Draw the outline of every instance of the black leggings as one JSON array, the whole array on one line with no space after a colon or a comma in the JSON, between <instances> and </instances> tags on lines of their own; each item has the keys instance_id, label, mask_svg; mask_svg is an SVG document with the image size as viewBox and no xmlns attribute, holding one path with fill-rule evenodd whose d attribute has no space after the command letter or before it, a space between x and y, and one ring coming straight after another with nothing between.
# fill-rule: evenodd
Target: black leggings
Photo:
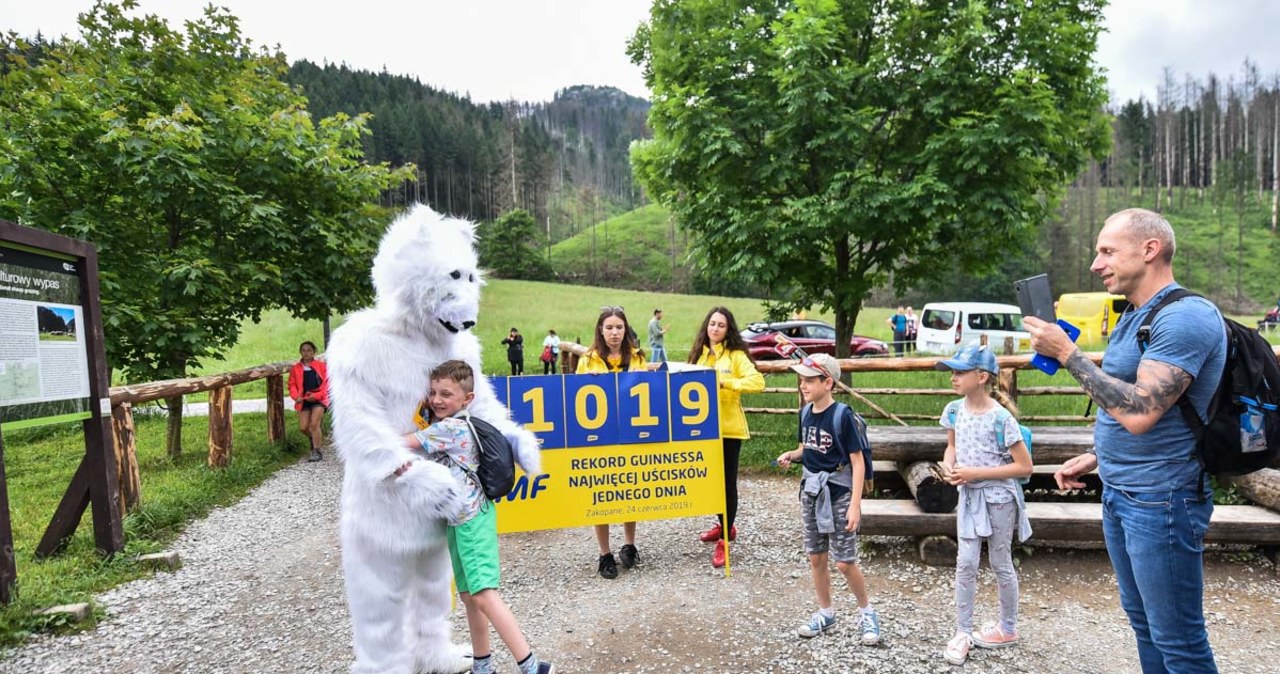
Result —
<instances>
[{"instance_id":1,"label":"black leggings","mask_svg":"<svg viewBox=\"0 0 1280 674\"><path fill-rule=\"evenodd\" d=\"M728 520L728 527L733 527L735 522L739 503L738 484L738 474L742 440L734 438L722 438L724 458L725 491L726 497L726 508ZM724 516L720 516L721 528L725 527Z\"/></svg>"},{"instance_id":2,"label":"black leggings","mask_svg":"<svg viewBox=\"0 0 1280 674\"><path fill-rule=\"evenodd\" d=\"M556 361L554 357L551 361L543 362L544 371L544 375L551 374L556 374Z\"/></svg>"},{"instance_id":3,"label":"black leggings","mask_svg":"<svg viewBox=\"0 0 1280 674\"><path fill-rule=\"evenodd\" d=\"M512 376L524 375L523 374L524 369L523 365L523 361L510 360L509 363L510 363L512 372Z\"/></svg>"}]
</instances>

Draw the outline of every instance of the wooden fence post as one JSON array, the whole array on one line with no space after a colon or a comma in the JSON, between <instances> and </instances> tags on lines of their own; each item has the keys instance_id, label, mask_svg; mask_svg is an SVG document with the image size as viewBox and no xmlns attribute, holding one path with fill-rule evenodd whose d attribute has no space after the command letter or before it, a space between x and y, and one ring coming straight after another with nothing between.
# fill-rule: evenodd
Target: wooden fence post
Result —
<instances>
[{"instance_id":1,"label":"wooden fence post","mask_svg":"<svg viewBox=\"0 0 1280 674\"><path fill-rule=\"evenodd\" d=\"M1018 372L1016 368L1004 368L1000 370L997 383L999 390L1003 393L1016 405L1018 401L1018 388L1017 384Z\"/></svg>"},{"instance_id":2,"label":"wooden fence post","mask_svg":"<svg viewBox=\"0 0 1280 674\"><path fill-rule=\"evenodd\" d=\"M276 444L283 442L286 437L283 399L284 393L282 376L278 374L266 377L267 391L267 431L269 441Z\"/></svg>"},{"instance_id":3,"label":"wooden fence post","mask_svg":"<svg viewBox=\"0 0 1280 674\"><path fill-rule=\"evenodd\" d=\"M140 477L136 454L136 440L134 423L130 403L123 403L112 407L112 424L113 446L115 454L119 493L118 509L122 518L138 507L140 496Z\"/></svg>"},{"instance_id":4,"label":"wooden fence post","mask_svg":"<svg viewBox=\"0 0 1280 674\"><path fill-rule=\"evenodd\" d=\"M209 444L208 465L212 468L222 468L227 466L231 460L232 446L232 386L221 386L210 391L209 400Z\"/></svg>"}]
</instances>

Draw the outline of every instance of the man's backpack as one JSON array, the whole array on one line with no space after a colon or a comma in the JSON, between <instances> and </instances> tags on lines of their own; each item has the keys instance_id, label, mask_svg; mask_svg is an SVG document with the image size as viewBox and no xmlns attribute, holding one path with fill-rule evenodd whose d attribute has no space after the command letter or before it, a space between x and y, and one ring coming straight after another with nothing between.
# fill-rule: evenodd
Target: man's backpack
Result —
<instances>
[{"instance_id":1,"label":"man's backpack","mask_svg":"<svg viewBox=\"0 0 1280 674\"><path fill-rule=\"evenodd\" d=\"M1001 449L1006 449L1004 430L1005 420L1013 414L1006 408L997 403L994 425L997 442ZM1032 438L1032 432L1030 428L1019 423L1018 427L1029 456L1034 460ZM948 415L950 424L954 428L958 405L950 404L944 411ZM1029 484L1030 476L1017 479L1021 485Z\"/></svg>"},{"instance_id":2,"label":"man's backpack","mask_svg":"<svg viewBox=\"0 0 1280 674\"><path fill-rule=\"evenodd\" d=\"M1178 401L1181 413L1197 440L1197 456L1205 472L1217 475L1241 475L1268 467L1280 454L1280 366L1270 344L1256 331L1224 317L1228 342L1227 357L1220 382L1209 404L1206 423L1199 417L1185 391ZM1181 288L1176 288L1168 293L1146 316L1136 332L1140 350L1145 351L1150 341L1150 330L1156 316L1164 307L1188 296L1200 296Z\"/></svg>"},{"instance_id":3,"label":"man's backpack","mask_svg":"<svg viewBox=\"0 0 1280 674\"><path fill-rule=\"evenodd\" d=\"M510 493L515 483L515 465L513 449L505 437L497 428L485 421L465 413L462 417L467 421L477 445L478 466L474 474L488 499L496 501Z\"/></svg>"}]
</instances>

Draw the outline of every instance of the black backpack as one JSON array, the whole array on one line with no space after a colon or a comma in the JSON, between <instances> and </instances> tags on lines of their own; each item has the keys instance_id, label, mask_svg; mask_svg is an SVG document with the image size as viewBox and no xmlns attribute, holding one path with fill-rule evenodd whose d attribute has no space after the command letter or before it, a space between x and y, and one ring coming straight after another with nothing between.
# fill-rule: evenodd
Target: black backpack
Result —
<instances>
[{"instance_id":1,"label":"black backpack","mask_svg":"<svg viewBox=\"0 0 1280 674\"><path fill-rule=\"evenodd\" d=\"M477 445L478 467L474 473L488 500L496 501L510 493L515 483L515 465L513 449L505 437L496 427L481 419L464 413L463 417L467 422Z\"/></svg>"},{"instance_id":2,"label":"black backpack","mask_svg":"<svg viewBox=\"0 0 1280 674\"><path fill-rule=\"evenodd\" d=\"M1197 454L1204 471L1217 475L1243 475L1269 466L1280 454L1280 365L1271 345L1256 331L1224 317L1228 341L1227 357L1220 383L1209 404L1206 425L1195 411L1185 392L1178 400L1181 413L1197 440ZM1166 306L1186 297L1199 295L1177 287L1168 293L1146 316L1137 331L1138 347L1144 352L1149 343L1151 326L1157 314Z\"/></svg>"}]
</instances>

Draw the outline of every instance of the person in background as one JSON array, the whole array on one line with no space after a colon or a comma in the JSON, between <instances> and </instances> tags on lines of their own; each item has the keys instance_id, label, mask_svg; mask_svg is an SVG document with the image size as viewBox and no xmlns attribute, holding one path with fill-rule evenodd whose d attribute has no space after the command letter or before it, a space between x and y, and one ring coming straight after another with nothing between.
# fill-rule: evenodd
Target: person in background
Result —
<instances>
[{"instance_id":1,"label":"person in background","mask_svg":"<svg viewBox=\"0 0 1280 674\"><path fill-rule=\"evenodd\" d=\"M524 370L523 355L523 346L524 342L523 337L519 332L516 327L512 327L508 336L501 343L507 346L507 354L508 360L511 366L512 376L522 375Z\"/></svg>"},{"instance_id":2,"label":"person in background","mask_svg":"<svg viewBox=\"0 0 1280 674\"><path fill-rule=\"evenodd\" d=\"M725 530L728 526L728 540L735 541L737 532L735 524L739 501L738 488L738 468L743 440L750 439L749 429L740 398L743 392L762 392L765 387L765 381L749 354L732 313L726 307L714 307L707 314L693 343L688 359L689 363L711 367L717 371L720 408L720 432L724 458L724 471L727 517L722 516L714 527L700 534L700 541L717 543L712 558L712 567L721 568L726 564Z\"/></svg>"},{"instance_id":3,"label":"person in background","mask_svg":"<svg viewBox=\"0 0 1280 674\"><path fill-rule=\"evenodd\" d=\"M895 314L885 321L891 326L893 334L893 347L895 355L902 356L906 338L907 318L904 312L904 307L899 305Z\"/></svg>"},{"instance_id":4,"label":"person in background","mask_svg":"<svg viewBox=\"0 0 1280 674\"><path fill-rule=\"evenodd\" d=\"M541 359L543 363L543 374L557 374L557 365L561 340L554 329L549 329L543 343L543 355Z\"/></svg>"},{"instance_id":5,"label":"person in background","mask_svg":"<svg viewBox=\"0 0 1280 674\"><path fill-rule=\"evenodd\" d=\"M598 374L645 370L644 354L637 346L634 334L621 307L603 307L596 323L592 347L578 362L576 374ZM599 548L598 573L606 579L616 578L618 574L617 565L619 560L624 568L631 568L638 562L638 550L635 545L636 525L635 520L623 524L625 541L616 561L610 547L610 524L596 525L595 532Z\"/></svg>"},{"instance_id":6,"label":"person in background","mask_svg":"<svg viewBox=\"0 0 1280 674\"><path fill-rule=\"evenodd\" d=\"M653 317L648 325L648 341L651 351L650 358L651 362L659 363L668 359L664 347L664 337L668 329L661 324L663 313L661 309L655 309L653 313Z\"/></svg>"},{"instance_id":7,"label":"person in background","mask_svg":"<svg viewBox=\"0 0 1280 674\"><path fill-rule=\"evenodd\" d=\"M907 320L905 337L906 341L905 348L906 352L910 353L914 353L916 349L916 342L918 334L918 326L919 322L911 306L907 306L905 310L905 315Z\"/></svg>"},{"instance_id":8,"label":"person in background","mask_svg":"<svg viewBox=\"0 0 1280 674\"><path fill-rule=\"evenodd\" d=\"M322 460L321 447L323 443L323 435L321 425L324 414L330 406L327 371L325 362L315 359L316 347L312 341L304 341L299 346L300 360L292 366L288 379L288 390L298 415L299 429L310 443L311 450L308 461L313 462Z\"/></svg>"}]
</instances>

